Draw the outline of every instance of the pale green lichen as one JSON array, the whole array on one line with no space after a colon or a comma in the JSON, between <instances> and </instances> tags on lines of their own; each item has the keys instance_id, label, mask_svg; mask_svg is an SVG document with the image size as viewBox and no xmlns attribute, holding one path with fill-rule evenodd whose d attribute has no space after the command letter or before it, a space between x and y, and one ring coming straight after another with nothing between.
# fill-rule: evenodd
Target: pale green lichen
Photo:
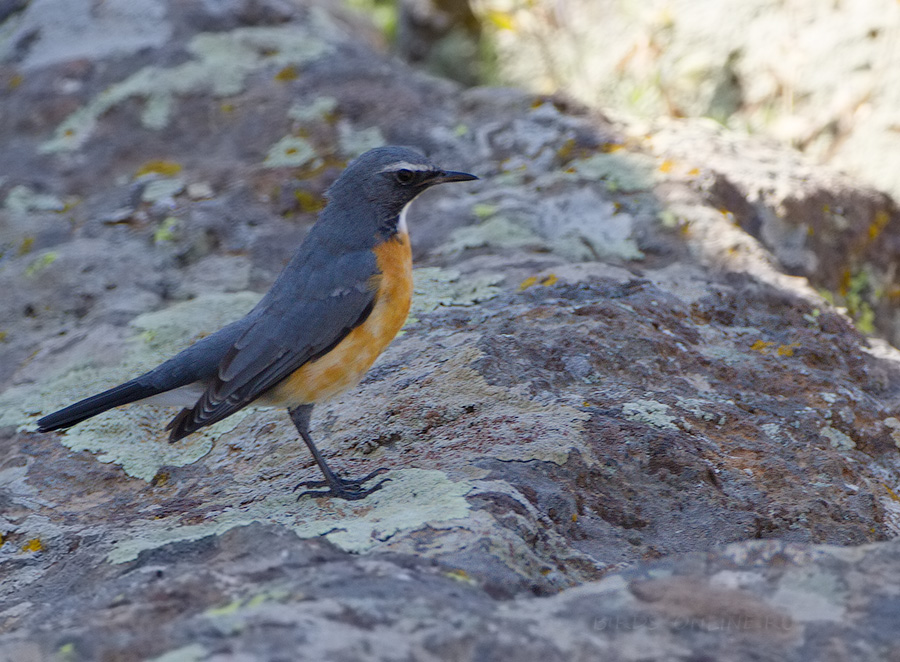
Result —
<instances>
[{"instance_id":1,"label":"pale green lichen","mask_svg":"<svg viewBox=\"0 0 900 662\"><path fill-rule=\"evenodd\" d=\"M164 466L184 466L194 463L207 455L218 437L235 429L254 409L243 409L223 421L202 429L174 444L168 442L168 433L164 428L167 421L176 413L177 409L141 405L135 408L110 410L72 428L60 437L60 442L74 451L86 450L95 454L98 462L119 464L128 475L150 482Z\"/></svg>"},{"instance_id":2,"label":"pale green lichen","mask_svg":"<svg viewBox=\"0 0 900 662\"><path fill-rule=\"evenodd\" d=\"M472 208L472 213L480 220L485 220L497 214L499 208L496 204L482 203L475 203Z\"/></svg>"},{"instance_id":3,"label":"pale green lichen","mask_svg":"<svg viewBox=\"0 0 900 662\"><path fill-rule=\"evenodd\" d=\"M154 233L154 242L158 244L175 240L177 238L180 225L179 219L172 217L168 217L162 221Z\"/></svg>"},{"instance_id":4,"label":"pale green lichen","mask_svg":"<svg viewBox=\"0 0 900 662\"><path fill-rule=\"evenodd\" d=\"M413 274L414 282L414 295L410 314L412 318L432 311L441 306L461 305L467 306L496 297L502 290L496 285L502 281L503 275L493 274L463 277L458 271L433 267L415 269Z\"/></svg>"},{"instance_id":5,"label":"pale green lichen","mask_svg":"<svg viewBox=\"0 0 900 662\"><path fill-rule=\"evenodd\" d=\"M77 652L73 643L70 642L58 647L56 657L57 662L67 662L70 660L74 661L78 659Z\"/></svg>"},{"instance_id":6,"label":"pale green lichen","mask_svg":"<svg viewBox=\"0 0 900 662\"><path fill-rule=\"evenodd\" d=\"M675 423L676 418L668 414L669 408L666 404L651 400L642 399L632 402L625 403L622 408L623 414L627 419L647 424L662 429L666 429L677 430L678 428Z\"/></svg>"},{"instance_id":7,"label":"pale green lichen","mask_svg":"<svg viewBox=\"0 0 900 662\"><path fill-rule=\"evenodd\" d=\"M209 617L216 618L233 616L243 610L253 609L267 603L283 601L291 596L290 592L282 589L276 589L272 590L267 590L256 594L249 598L235 599L224 605L208 609L203 614Z\"/></svg>"},{"instance_id":8,"label":"pale green lichen","mask_svg":"<svg viewBox=\"0 0 900 662\"><path fill-rule=\"evenodd\" d=\"M186 184L183 178L160 178L149 182L144 188L142 192L141 198L143 202L153 203L170 200L185 190Z\"/></svg>"},{"instance_id":9,"label":"pale green lichen","mask_svg":"<svg viewBox=\"0 0 900 662\"><path fill-rule=\"evenodd\" d=\"M519 222L515 222L502 215L493 215L479 224L467 226L454 230L451 234L449 240L439 247L436 252L443 255L454 255L470 249L483 248L519 248L528 246L541 247L546 245L546 241L528 228L526 224Z\"/></svg>"},{"instance_id":10,"label":"pale green lichen","mask_svg":"<svg viewBox=\"0 0 900 662\"><path fill-rule=\"evenodd\" d=\"M655 161L651 157L622 150L608 153L598 153L585 158L571 161L564 172L554 173L553 177L560 180L599 181L605 182L609 191L635 192L652 188L657 169Z\"/></svg>"},{"instance_id":11,"label":"pale green lichen","mask_svg":"<svg viewBox=\"0 0 900 662\"><path fill-rule=\"evenodd\" d=\"M298 136L288 135L276 142L268 151L264 165L271 168L282 167L301 167L305 166L314 167L319 162L319 158L312 144L304 138Z\"/></svg>"},{"instance_id":12,"label":"pale green lichen","mask_svg":"<svg viewBox=\"0 0 900 662\"><path fill-rule=\"evenodd\" d=\"M155 351L164 358L174 352L186 347L198 338L210 333L243 316L260 300L260 294L253 292L240 292L225 294L209 294L156 311L142 314L130 321L128 325L142 333L142 342L147 343L148 349Z\"/></svg>"},{"instance_id":13,"label":"pale green lichen","mask_svg":"<svg viewBox=\"0 0 900 662\"><path fill-rule=\"evenodd\" d=\"M58 258L58 253L52 251L48 251L31 261L24 271L24 275L28 278L34 278L42 271L55 262Z\"/></svg>"},{"instance_id":14,"label":"pale green lichen","mask_svg":"<svg viewBox=\"0 0 900 662\"><path fill-rule=\"evenodd\" d=\"M302 125L309 124L326 120L337 110L338 102L335 98L326 96L316 98L311 102L307 104L296 103L290 107L287 113L288 118L297 121Z\"/></svg>"},{"instance_id":15,"label":"pale green lichen","mask_svg":"<svg viewBox=\"0 0 900 662\"><path fill-rule=\"evenodd\" d=\"M714 421L720 418L721 414L716 412L711 406L714 403L708 400L693 398L684 398L676 396L679 407L689 412L695 417L701 420L708 421Z\"/></svg>"},{"instance_id":16,"label":"pale green lichen","mask_svg":"<svg viewBox=\"0 0 900 662\"><path fill-rule=\"evenodd\" d=\"M37 193L25 185L17 185L10 190L4 201L4 208L11 213L23 215L33 211L63 211L66 204L54 195Z\"/></svg>"},{"instance_id":17,"label":"pale green lichen","mask_svg":"<svg viewBox=\"0 0 900 662\"><path fill-rule=\"evenodd\" d=\"M174 99L172 95L155 95L147 97L141 116L141 121L143 126L149 129L156 130L160 130L166 127L173 111Z\"/></svg>"},{"instance_id":18,"label":"pale green lichen","mask_svg":"<svg viewBox=\"0 0 900 662\"><path fill-rule=\"evenodd\" d=\"M95 365L92 355L77 359L60 374L37 383L13 387L0 394L0 425L16 425L21 429L32 429L36 415L44 414L125 381L153 367L203 336L246 314L259 299L258 293L246 293L209 295L135 318L130 325L136 330L124 357L112 365ZM173 415L173 409L144 405L112 410L75 426L59 436L60 442L74 450L88 450L98 454L98 461L119 464L129 475L150 481L163 465L180 466L194 462L207 453L218 436L235 428L253 410L244 410L213 426L204 429L177 444L168 444L163 422Z\"/></svg>"},{"instance_id":19,"label":"pale green lichen","mask_svg":"<svg viewBox=\"0 0 900 662\"><path fill-rule=\"evenodd\" d=\"M305 25L297 24L273 27L246 27L219 33L204 33L196 35L187 46L192 59L175 67L167 68L153 66L142 69L123 81L109 87L67 118L57 127L52 138L40 147L40 151L48 153L78 149L93 133L99 118L105 113L130 98L143 99L145 104L141 119L147 129L160 129L167 125L172 115L176 96L206 92L218 97L225 97L239 93L251 73L265 66L274 67L305 64L327 54L333 48L318 35L322 18Z\"/></svg>"},{"instance_id":20,"label":"pale green lichen","mask_svg":"<svg viewBox=\"0 0 900 662\"><path fill-rule=\"evenodd\" d=\"M545 238L553 251L574 261L599 260L609 257L615 257L627 260L639 259L644 257L633 236L635 221L630 214L619 211L615 204L587 186L559 195L545 197L538 206L535 230Z\"/></svg>"},{"instance_id":21,"label":"pale green lichen","mask_svg":"<svg viewBox=\"0 0 900 662\"><path fill-rule=\"evenodd\" d=\"M846 451L856 448L855 442L846 434L830 426L825 426L820 430L820 434L825 437L833 448Z\"/></svg>"},{"instance_id":22,"label":"pale green lichen","mask_svg":"<svg viewBox=\"0 0 900 662\"><path fill-rule=\"evenodd\" d=\"M341 122L338 126L338 140L340 153L347 158L354 158L370 150L387 144L386 140L378 127L371 127L359 129L347 122Z\"/></svg>"},{"instance_id":23,"label":"pale green lichen","mask_svg":"<svg viewBox=\"0 0 900 662\"><path fill-rule=\"evenodd\" d=\"M470 510L465 495L472 489L468 483L450 481L442 471L406 469L390 471L391 481L362 501L322 500L307 498L298 501L292 492L274 494L240 508L229 508L218 513L202 524L179 526L164 520L150 520L135 522L130 529L122 534L107 558L111 563L123 563L135 559L141 551L157 548L173 542L197 540L210 535L219 535L233 528L256 522L280 524L292 529L302 538L323 536L346 551L362 552L375 548L400 532L414 530L435 522L444 522L465 518Z\"/></svg>"}]
</instances>

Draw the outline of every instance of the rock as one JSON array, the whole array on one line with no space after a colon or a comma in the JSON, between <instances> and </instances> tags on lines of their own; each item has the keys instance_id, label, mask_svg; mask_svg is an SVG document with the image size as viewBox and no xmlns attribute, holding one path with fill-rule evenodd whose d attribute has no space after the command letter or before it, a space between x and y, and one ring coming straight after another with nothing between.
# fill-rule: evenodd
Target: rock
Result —
<instances>
[{"instance_id":1,"label":"rock","mask_svg":"<svg viewBox=\"0 0 900 662\"><path fill-rule=\"evenodd\" d=\"M771 174L770 159L796 157L688 122L656 127L648 137L558 100L492 88L464 90L376 54L329 4L156 2L141 16L165 42L121 54L118 40L48 62L43 42L6 44L5 72L22 71L20 84L0 99L0 139L20 157L0 186L3 221L0 283L8 293L0 330L1 566L0 649L21 658L115 659L510 659L822 659L836 650L854 650L853 659L888 659L900 646L893 623L900 523L897 413L900 359L889 343L866 337L816 289L826 264L857 259L884 266L878 282L890 282L888 249L872 247L851 258L835 248L866 232L819 217L821 234L808 239L770 210L792 196L865 212L894 202L815 167L803 166L802 181ZM358 388L316 409L311 430L333 467L350 476L385 467L392 481L363 501L297 498L292 488L318 471L283 411L253 407L171 446L162 428L175 412L142 404L113 411L54 436L34 432L36 417L134 375L247 311L276 276L321 207L323 192L352 156L378 140L415 146L454 168L475 171L482 181L425 195L409 213L418 269L412 319ZM112 20L101 7L94 23L77 0L72 31L93 34ZM16 25L37 25L53 4L34 2L15 12ZM287 138L302 139L306 157L296 162L270 159ZM893 329L889 316L873 310L878 328Z\"/></svg>"}]
</instances>

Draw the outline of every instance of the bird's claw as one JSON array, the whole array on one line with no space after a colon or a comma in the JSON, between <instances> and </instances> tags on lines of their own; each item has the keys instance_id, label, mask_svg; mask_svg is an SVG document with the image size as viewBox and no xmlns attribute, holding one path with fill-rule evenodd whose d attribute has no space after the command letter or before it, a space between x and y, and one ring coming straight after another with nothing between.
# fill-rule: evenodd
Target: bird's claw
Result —
<instances>
[{"instance_id":1,"label":"bird's claw","mask_svg":"<svg viewBox=\"0 0 900 662\"><path fill-rule=\"evenodd\" d=\"M294 487L294 491L303 487L328 488L324 490L305 490L297 496L298 501L305 496L318 497L334 497L349 500L360 500L381 489L385 483L390 481L390 478L383 479L371 488L363 489L364 484L375 477L389 470L385 468L380 468L362 477L355 479L338 478L336 485L326 480L312 481L304 481Z\"/></svg>"}]
</instances>

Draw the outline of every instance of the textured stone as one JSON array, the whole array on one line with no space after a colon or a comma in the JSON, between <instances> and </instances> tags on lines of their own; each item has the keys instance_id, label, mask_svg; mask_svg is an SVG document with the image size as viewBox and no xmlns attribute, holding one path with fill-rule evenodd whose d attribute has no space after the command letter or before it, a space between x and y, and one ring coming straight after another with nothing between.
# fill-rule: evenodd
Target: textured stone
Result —
<instances>
[{"instance_id":1,"label":"textured stone","mask_svg":"<svg viewBox=\"0 0 900 662\"><path fill-rule=\"evenodd\" d=\"M24 659L457 659L462 660L889 659L900 651L896 632L900 469L897 451L900 359L890 344L867 338L813 287L820 265L838 260L840 226L823 222L812 240L768 216L769 159L784 153L680 123L636 142L627 128L553 100L506 89L464 89L406 68L367 46L366 32L319 2L158 2L148 34L169 34L164 44L113 57L109 43L78 59L31 65L0 103L0 142L15 159L0 186L1 285L0 390L0 656ZM414 145L450 167L474 171L481 181L424 195L408 214L418 265L411 320L357 389L316 408L311 430L332 466L350 476L385 467L392 481L361 502L295 496L293 486L318 472L284 411L252 407L172 447L162 430L174 410L138 404L105 414L63 433L42 436L33 429L39 415L133 375L249 310L284 264L321 207L324 191L355 152L377 141ZM787 194L829 196L834 205L861 206L867 190L810 166L784 184ZM313 158L294 163L265 161L288 136L301 140ZM188 91L173 86L189 67L228 79L227 96L212 78ZM47 150L79 116L91 120L64 150ZM690 154L711 154L709 172L691 162ZM225 71L237 53L246 55L239 71ZM164 196L146 194L153 182L165 182ZM22 61L6 58L3 76Z\"/></svg>"}]
</instances>

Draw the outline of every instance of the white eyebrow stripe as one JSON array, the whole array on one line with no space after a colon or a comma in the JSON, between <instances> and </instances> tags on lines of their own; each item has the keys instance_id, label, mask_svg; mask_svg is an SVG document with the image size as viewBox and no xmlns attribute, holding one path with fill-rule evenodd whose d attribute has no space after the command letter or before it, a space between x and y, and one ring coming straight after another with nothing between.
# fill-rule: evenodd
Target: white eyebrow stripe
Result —
<instances>
[{"instance_id":1,"label":"white eyebrow stripe","mask_svg":"<svg viewBox=\"0 0 900 662\"><path fill-rule=\"evenodd\" d=\"M395 172L401 170L407 170L421 172L429 172L435 170L432 166L402 161L390 164L381 169L380 172Z\"/></svg>"}]
</instances>

